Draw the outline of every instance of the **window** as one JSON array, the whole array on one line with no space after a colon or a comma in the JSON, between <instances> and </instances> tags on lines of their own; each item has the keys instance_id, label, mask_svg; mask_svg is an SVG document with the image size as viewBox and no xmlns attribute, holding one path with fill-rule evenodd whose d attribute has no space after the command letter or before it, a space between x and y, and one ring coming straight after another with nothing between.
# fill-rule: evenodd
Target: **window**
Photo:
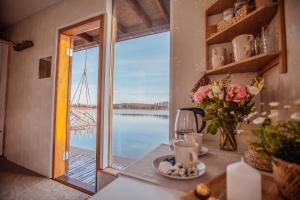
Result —
<instances>
[{"instance_id":1,"label":"window","mask_svg":"<svg viewBox=\"0 0 300 200\"><path fill-rule=\"evenodd\" d=\"M169 76L170 38L170 32L165 32L157 34L119 42L116 43L116 48L114 74L114 92L113 107L114 109L112 135L113 140L112 147L113 163L121 163L126 164L134 160L139 159L162 143L167 143L169 138L169 113L168 109L169 97Z\"/></svg>"}]
</instances>

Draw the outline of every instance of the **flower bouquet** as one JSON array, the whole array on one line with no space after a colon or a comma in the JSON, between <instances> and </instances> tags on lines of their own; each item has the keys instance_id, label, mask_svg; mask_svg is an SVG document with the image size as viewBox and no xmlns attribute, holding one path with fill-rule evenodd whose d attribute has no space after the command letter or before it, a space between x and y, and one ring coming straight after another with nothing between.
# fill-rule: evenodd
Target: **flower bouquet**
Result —
<instances>
[{"instance_id":1,"label":"flower bouquet","mask_svg":"<svg viewBox=\"0 0 300 200\"><path fill-rule=\"evenodd\" d=\"M225 79L217 81L211 81L208 85L202 86L195 92L193 96L193 100L198 103L198 106L206 112L205 120L210 122L208 127L207 132L214 135L220 130L220 147L222 150L226 150L237 151L237 143L235 138L237 131L237 125L245 120L243 119L255 110L253 99L259 93L263 87L264 82L262 78L254 78L251 85L246 86L239 84L231 84L230 76L227 76Z\"/></svg>"}]
</instances>

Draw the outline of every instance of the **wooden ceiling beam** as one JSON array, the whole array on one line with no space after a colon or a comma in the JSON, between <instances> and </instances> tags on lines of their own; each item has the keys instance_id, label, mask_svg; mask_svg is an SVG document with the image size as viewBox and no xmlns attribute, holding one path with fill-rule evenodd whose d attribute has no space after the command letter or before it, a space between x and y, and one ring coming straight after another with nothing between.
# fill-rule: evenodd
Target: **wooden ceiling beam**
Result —
<instances>
[{"instance_id":1,"label":"wooden ceiling beam","mask_svg":"<svg viewBox=\"0 0 300 200\"><path fill-rule=\"evenodd\" d=\"M127 0L127 2L136 14L143 22L147 27L151 27L152 25L152 23L150 19L147 15L146 13L138 2L137 0Z\"/></svg>"},{"instance_id":2,"label":"wooden ceiling beam","mask_svg":"<svg viewBox=\"0 0 300 200\"><path fill-rule=\"evenodd\" d=\"M167 21L169 24L170 18L169 14L163 2L163 0L156 0L156 2L166 22Z\"/></svg>"},{"instance_id":3,"label":"wooden ceiling beam","mask_svg":"<svg viewBox=\"0 0 300 200\"><path fill-rule=\"evenodd\" d=\"M118 42L122 41L136 38L150 35L163 32L170 31L170 24L166 24L158 26L153 26L150 28L146 28L148 29L143 28L138 30L133 30L135 31L128 30L128 32L123 34L118 33L117 42Z\"/></svg>"},{"instance_id":4,"label":"wooden ceiling beam","mask_svg":"<svg viewBox=\"0 0 300 200\"><path fill-rule=\"evenodd\" d=\"M83 33L79 34L76 36L88 42L92 42L93 41L93 37L86 33Z\"/></svg>"}]
</instances>

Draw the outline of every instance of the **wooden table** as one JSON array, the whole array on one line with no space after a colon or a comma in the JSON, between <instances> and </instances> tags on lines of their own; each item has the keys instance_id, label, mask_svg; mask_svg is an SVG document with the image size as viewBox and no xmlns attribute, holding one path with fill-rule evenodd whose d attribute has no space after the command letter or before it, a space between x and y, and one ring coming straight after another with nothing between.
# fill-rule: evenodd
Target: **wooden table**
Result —
<instances>
[{"instance_id":1,"label":"wooden table","mask_svg":"<svg viewBox=\"0 0 300 200\"><path fill-rule=\"evenodd\" d=\"M124 171L117 180L114 181L101 190L90 199L92 200L116 200L120 199L127 200L151 200L160 199L169 200L180 199L189 191L193 190L196 184L200 182L205 182L225 171L228 164L236 162L241 159L242 154L237 152L231 152L221 151L215 146L209 144L205 144L209 149L209 154L201 158L201 159L205 164L207 168L206 174L199 178L189 181L180 181L167 178L156 173L152 167L152 161L154 157L170 154L165 145L161 145L141 159L135 162Z\"/></svg>"}]
</instances>

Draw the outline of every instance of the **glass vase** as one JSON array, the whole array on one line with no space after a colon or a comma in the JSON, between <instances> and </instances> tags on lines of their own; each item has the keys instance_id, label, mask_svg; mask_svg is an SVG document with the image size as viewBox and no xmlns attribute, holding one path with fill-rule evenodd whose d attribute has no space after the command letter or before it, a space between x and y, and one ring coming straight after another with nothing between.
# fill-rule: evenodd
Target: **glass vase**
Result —
<instances>
[{"instance_id":1,"label":"glass vase","mask_svg":"<svg viewBox=\"0 0 300 200\"><path fill-rule=\"evenodd\" d=\"M234 125L230 127L222 127L220 130L220 149L222 150L231 151L235 151L237 150L236 133L236 126Z\"/></svg>"}]
</instances>

